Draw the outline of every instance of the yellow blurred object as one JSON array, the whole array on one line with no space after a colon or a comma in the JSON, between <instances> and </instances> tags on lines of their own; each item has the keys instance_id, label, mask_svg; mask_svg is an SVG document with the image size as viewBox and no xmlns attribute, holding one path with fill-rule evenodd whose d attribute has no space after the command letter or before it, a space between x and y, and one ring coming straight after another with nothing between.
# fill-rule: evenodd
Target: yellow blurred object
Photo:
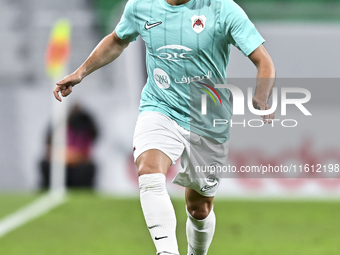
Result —
<instances>
[{"instance_id":1,"label":"yellow blurred object","mask_svg":"<svg viewBox=\"0 0 340 255\"><path fill-rule=\"evenodd\" d=\"M66 19L59 19L55 24L52 29L49 41L47 48L45 60L46 64L46 68L48 76L52 79L56 79L60 78L60 76L64 74L65 70L64 70L67 62L69 58L70 49L70 45L71 27L70 22Z\"/></svg>"}]
</instances>

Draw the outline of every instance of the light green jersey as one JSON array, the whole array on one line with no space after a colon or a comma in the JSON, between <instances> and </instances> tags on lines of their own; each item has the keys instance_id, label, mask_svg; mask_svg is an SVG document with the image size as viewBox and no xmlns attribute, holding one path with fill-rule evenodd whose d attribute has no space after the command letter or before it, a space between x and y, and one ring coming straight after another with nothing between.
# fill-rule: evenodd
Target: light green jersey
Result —
<instances>
[{"instance_id":1,"label":"light green jersey","mask_svg":"<svg viewBox=\"0 0 340 255\"><path fill-rule=\"evenodd\" d=\"M229 125L213 128L213 119L220 118L230 120L232 113L231 105L229 101L229 91L225 89L215 90L212 84L206 81L213 78L226 78L226 70L229 59L230 45L235 45L246 57L262 44L264 40L241 8L231 0L191 0L185 4L174 6L169 5L163 0L129 0L126 5L122 18L116 28L116 32L119 38L134 41L139 34L146 44L146 60L148 79L142 93L140 108L140 112L155 111L165 114L175 121L184 128L203 136L212 138L222 143L229 139ZM216 103L215 108L208 106L212 110L211 114L203 115L199 106L201 101L200 94L208 94L208 102Z\"/></svg>"}]
</instances>

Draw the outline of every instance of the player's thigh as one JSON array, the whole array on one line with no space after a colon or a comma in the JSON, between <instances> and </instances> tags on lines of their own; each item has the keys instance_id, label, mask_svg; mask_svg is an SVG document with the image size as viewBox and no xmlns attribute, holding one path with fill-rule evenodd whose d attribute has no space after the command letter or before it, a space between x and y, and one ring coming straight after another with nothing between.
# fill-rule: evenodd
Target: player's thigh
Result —
<instances>
[{"instance_id":1,"label":"player's thigh","mask_svg":"<svg viewBox=\"0 0 340 255\"><path fill-rule=\"evenodd\" d=\"M193 133L190 133L190 137L187 138L187 142L185 144L185 148L186 148L181 157L181 163L183 170L176 175L173 181L173 183L192 189L204 197L211 197L215 196L221 180L223 177L223 173L216 170L220 166L226 166L228 162L227 161L229 142L219 143L211 139L205 138Z\"/></svg>"},{"instance_id":2,"label":"player's thigh","mask_svg":"<svg viewBox=\"0 0 340 255\"><path fill-rule=\"evenodd\" d=\"M165 175L166 175L168 170L172 163L172 161L166 154L161 151L157 149L151 149L144 152L137 158L136 163L138 170L138 174L139 176L145 174L161 173Z\"/></svg>"},{"instance_id":3,"label":"player's thigh","mask_svg":"<svg viewBox=\"0 0 340 255\"><path fill-rule=\"evenodd\" d=\"M209 214L213 207L213 201L214 197L207 197L200 194L196 191L190 188L186 188L185 191L185 198L188 212L196 219L201 220L206 218Z\"/></svg>"},{"instance_id":4,"label":"player's thigh","mask_svg":"<svg viewBox=\"0 0 340 255\"><path fill-rule=\"evenodd\" d=\"M184 145L180 138L180 134L176 128L173 120L163 114L155 112L146 112L141 114L138 118L135 130L133 143L134 149L134 158L138 168L139 175L145 174L158 173L166 174L170 166L176 162L176 161L181 155L184 149Z\"/></svg>"}]
</instances>

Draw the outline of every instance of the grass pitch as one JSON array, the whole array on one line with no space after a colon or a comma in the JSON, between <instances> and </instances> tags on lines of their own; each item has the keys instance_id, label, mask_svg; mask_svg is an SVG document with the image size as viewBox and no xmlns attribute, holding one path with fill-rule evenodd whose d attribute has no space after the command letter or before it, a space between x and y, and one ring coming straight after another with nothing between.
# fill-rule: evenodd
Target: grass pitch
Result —
<instances>
[{"instance_id":1,"label":"grass pitch","mask_svg":"<svg viewBox=\"0 0 340 255\"><path fill-rule=\"evenodd\" d=\"M42 217L27 224L0 239L0 254L13 255L131 255L148 255L155 254L155 249L144 221L138 198L120 199L100 196L89 192L73 192L69 194L68 202ZM216 234L208 254L215 255L235 254L240 255L305 255L336 255L340 254L340 218L340 202L310 202L296 201L292 202L282 201L233 201L215 199L215 211L217 218ZM185 223L186 219L183 200L174 199L173 201L177 216L178 224L177 230L180 253L186 255ZM27 196L23 198L19 196L0 196L0 217L14 209L18 209L19 205L31 201L34 197ZM7 207L6 203L12 205Z\"/></svg>"},{"instance_id":2,"label":"grass pitch","mask_svg":"<svg viewBox=\"0 0 340 255\"><path fill-rule=\"evenodd\" d=\"M37 194L24 195L22 194L1 194L0 192L0 220L4 217L14 212L19 209L25 205L30 203L34 201L38 196Z\"/></svg>"}]
</instances>

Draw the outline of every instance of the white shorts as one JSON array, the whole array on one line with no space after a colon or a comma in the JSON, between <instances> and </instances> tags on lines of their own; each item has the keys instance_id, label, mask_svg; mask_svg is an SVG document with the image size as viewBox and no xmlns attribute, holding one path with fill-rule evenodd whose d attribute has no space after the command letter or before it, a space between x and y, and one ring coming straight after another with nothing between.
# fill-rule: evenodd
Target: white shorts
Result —
<instances>
[{"instance_id":1,"label":"white shorts","mask_svg":"<svg viewBox=\"0 0 340 255\"><path fill-rule=\"evenodd\" d=\"M174 165L180 156L182 169L175 177L172 182L181 186L190 188L207 197L211 197L215 195L221 179L216 175L208 173L201 174L197 172L198 167L218 165L227 165L227 159L229 143L228 141L222 144L210 139L202 137L183 128L174 121L165 115L157 112L143 112L138 118L135 129L133 142L134 150L134 161L144 152L151 149L157 149L163 152L171 159Z\"/></svg>"}]
</instances>

